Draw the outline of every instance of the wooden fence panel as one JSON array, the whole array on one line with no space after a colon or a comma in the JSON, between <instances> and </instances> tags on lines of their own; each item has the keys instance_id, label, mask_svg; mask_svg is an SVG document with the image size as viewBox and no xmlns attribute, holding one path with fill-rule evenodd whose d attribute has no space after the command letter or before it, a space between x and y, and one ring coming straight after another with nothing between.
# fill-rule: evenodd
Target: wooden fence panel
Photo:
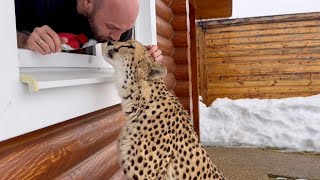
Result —
<instances>
[{"instance_id":1,"label":"wooden fence panel","mask_svg":"<svg viewBox=\"0 0 320 180\"><path fill-rule=\"evenodd\" d=\"M221 98L226 97L234 99L245 98L280 98L300 96L308 96L320 93L320 20L320 13L307 13L301 14L238 19L226 20L218 20L205 22L206 28L203 34L200 28L198 35L199 48L198 48L200 67L200 91L205 103L209 105L217 98Z\"/></svg>"}]
</instances>

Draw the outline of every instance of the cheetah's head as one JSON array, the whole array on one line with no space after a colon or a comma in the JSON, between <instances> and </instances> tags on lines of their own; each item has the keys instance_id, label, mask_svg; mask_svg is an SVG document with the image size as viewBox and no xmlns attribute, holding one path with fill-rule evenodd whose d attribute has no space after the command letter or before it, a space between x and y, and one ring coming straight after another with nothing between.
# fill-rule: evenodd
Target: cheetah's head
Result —
<instances>
[{"instance_id":1,"label":"cheetah's head","mask_svg":"<svg viewBox=\"0 0 320 180\"><path fill-rule=\"evenodd\" d=\"M126 42L108 42L102 44L102 52L105 60L111 64L115 69L117 73L116 77L117 76L121 76L120 82L127 84L130 82L135 83L141 80L151 81L163 78L167 72L165 67L154 60L146 48L140 43L134 40L130 40Z\"/></svg>"}]
</instances>

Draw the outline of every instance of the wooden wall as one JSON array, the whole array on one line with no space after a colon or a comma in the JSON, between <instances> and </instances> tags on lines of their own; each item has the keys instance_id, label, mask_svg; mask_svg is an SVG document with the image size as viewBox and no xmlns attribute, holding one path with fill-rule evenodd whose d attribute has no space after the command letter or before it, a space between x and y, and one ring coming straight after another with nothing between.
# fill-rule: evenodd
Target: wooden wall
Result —
<instances>
[{"instance_id":1,"label":"wooden wall","mask_svg":"<svg viewBox=\"0 0 320 180\"><path fill-rule=\"evenodd\" d=\"M158 46L163 51L164 59L161 63L167 67L168 73L164 80L167 87L172 93L177 96L186 110L189 111L193 120L195 131L199 134L199 109L198 105L199 97L198 89L197 68L196 51L192 51L192 49L196 50L195 15L195 10L190 3L190 11L187 13L187 5L185 0L156 0L157 29L158 39ZM190 32L188 32L188 20L190 27Z\"/></svg>"},{"instance_id":2,"label":"wooden wall","mask_svg":"<svg viewBox=\"0 0 320 180\"><path fill-rule=\"evenodd\" d=\"M201 76L201 94L204 98L204 102L208 105L217 98L228 97L233 99L246 98L278 98L314 95L320 93L320 13L307 13L305 14L298 14L266 17L250 18L227 20L218 20L205 23L206 32L198 31L198 46Z\"/></svg>"},{"instance_id":3,"label":"wooden wall","mask_svg":"<svg viewBox=\"0 0 320 180\"><path fill-rule=\"evenodd\" d=\"M124 117L119 106L115 106L110 108L102 110L59 124L6 141L0 143L0 179L38 180L49 179L101 179L105 180L110 179L122 179L123 175L118 162L118 152L116 144L116 140L119 133L124 122Z\"/></svg>"},{"instance_id":4,"label":"wooden wall","mask_svg":"<svg viewBox=\"0 0 320 180\"><path fill-rule=\"evenodd\" d=\"M189 0L194 8L195 8L195 13L196 19L211 19L216 18L231 17L232 15L232 0Z\"/></svg>"},{"instance_id":5,"label":"wooden wall","mask_svg":"<svg viewBox=\"0 0 320 180\"><path fill-rule=\"evenodd\" d=\"M177 96L182 104L186 110L190 110L189 77L188 53L187 30L187 24L186 1L184 0L156 0L157 29L158 37L158 46L163 51L164 59L161 63L165 65L168 70L168 74L164 80L169 90L172 90L173 94Z\"/></svg>"}]
</instances>

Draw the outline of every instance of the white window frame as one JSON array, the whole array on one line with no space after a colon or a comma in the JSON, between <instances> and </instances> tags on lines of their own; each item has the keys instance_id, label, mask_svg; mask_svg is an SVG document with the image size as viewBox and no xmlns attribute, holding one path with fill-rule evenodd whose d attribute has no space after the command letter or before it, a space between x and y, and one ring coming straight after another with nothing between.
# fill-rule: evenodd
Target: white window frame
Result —
<instances>
[{"instance_id":1,"label":"white window frame","mask_svg":"<svg viewBox=\"0 0 320 180\"><path fill-rule=\"evenodd\" d=\"M0 39L3 41L0 44L0 58L1 56L0 75L0 142L15 137L92 112L115 105L120 103L120 99L114 85L112 78L113 70L111 66L104 61L101 55L101 48L97 47L96 56L64 53L59 53L43 56L28 50L22 50L17 48L16 39L14 1L10 0L4 0L2 6L0 6L0 21L2 25L0 29ZM136 36L136 39L146 45L156 44L155 11L155 0L140 0L140 11L145 14L139 16L135 30L135 35L144 34L143 38ZM139 22L149 22L140 25Z\"/></svg>"}]
</instances>

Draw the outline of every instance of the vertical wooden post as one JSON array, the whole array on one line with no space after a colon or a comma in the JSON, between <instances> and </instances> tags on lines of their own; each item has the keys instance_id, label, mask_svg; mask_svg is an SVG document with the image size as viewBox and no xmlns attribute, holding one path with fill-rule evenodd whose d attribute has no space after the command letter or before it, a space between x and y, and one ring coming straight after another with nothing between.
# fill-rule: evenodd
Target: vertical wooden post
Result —
<instances>
[{"instance_id":1,"label":"vertical wooden post","mask_svg":"<svg viewBox=\"0 0 320 180\"><path fill-rule=\"evenodd\" d=\"M196 48L197 50L196 41L196 35L195 16L195 10L191 3L188 0L189 4L189 11L190 31L190 54L191 76L191 83L192 89L191 93L192 103L192 108L193 118L194 128L199 138L200 138L199 127L199 100L198 81L198 74L197 69L198 71L197 59Z\"/></svg>"}]
</instances>

